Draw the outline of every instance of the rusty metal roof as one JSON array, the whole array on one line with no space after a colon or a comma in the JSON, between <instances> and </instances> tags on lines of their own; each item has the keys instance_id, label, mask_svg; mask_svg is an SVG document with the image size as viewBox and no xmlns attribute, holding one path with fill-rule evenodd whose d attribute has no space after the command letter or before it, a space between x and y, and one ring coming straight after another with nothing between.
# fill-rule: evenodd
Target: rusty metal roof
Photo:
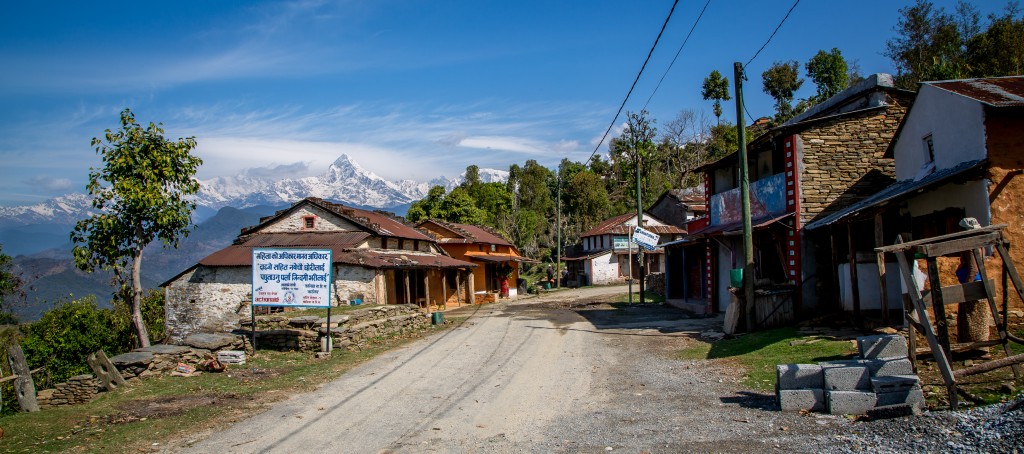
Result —
<instances>
[{"instance_id":1,"label":"rusty metal roof","mask_svg":"<svg viewBox=\"0 0 1024 454\"><path fill-rule=\"evenodd\" d=\"M1024 76L1011 76L1007 77L930 82L923 83L961 95L993 107L1024 107Z\"/></svg>"},{"instance_id":2,"label":"rusty metal roof","mask_svg":"<svg viewBox=\"0 0 1024 454\"><path fill-rule=\"evenodd\" d=\"M262 218L259 224L242 230L243 235L256 232L266 224L282 217L305 204L312 204L354 223L369 231L381 236L428 241L433 242L434 240L390 213L364 210L349 207L314 197L307 197L288 208L277 212L272 216Z\"/></svg>"},{"instance_id":3,"label":"rusty metal roof","mask_svg":"<svg viewBox=\"0 0 1024 454\"><path fill-rule=\"evenodd\" d=\"M445 255L403 250L348 249L337 245L330 245L321 247L332 251L332 262L338 264L358 266L375 269L411 268L470 268L478 266L472 263L452 258ZM199 261L199 265L212 267L233 266L251 266L253 245L231 245L206 257Z\"/></svg>"},{"instance_id":4,"label":"rusty metal roof","mask_svg":"<svg viewBox=\"0 0 1024 454\"><path fill-rule=\"evenodd\" d=\"M442 243L480 243L513 246L510 242L496 233L484 227L474 225L450 222L434 219L428 219L419 223L416 227L423 228L425 224L432 223L451 233L454 236L443 236L437 239Z\"/></svg>"},{"instance_id":5,"label":"rusty metal roof","mask_svg":"<svg viewBox=\"0 0 1024 454\"><path fill-rule=\"evenodd\" d=\"M627 234L633 231L634 227L624 223L636 217L636 213L627 213L601 222L595 227L580 235L581 238L586 237L607 234ZM646 225L643 229L659 234L686 234L685 230L675 226L669 225ZM658 218L646 212L644 212L645 219L649 218L659 220Z\"/></svg>"}]
</instances>

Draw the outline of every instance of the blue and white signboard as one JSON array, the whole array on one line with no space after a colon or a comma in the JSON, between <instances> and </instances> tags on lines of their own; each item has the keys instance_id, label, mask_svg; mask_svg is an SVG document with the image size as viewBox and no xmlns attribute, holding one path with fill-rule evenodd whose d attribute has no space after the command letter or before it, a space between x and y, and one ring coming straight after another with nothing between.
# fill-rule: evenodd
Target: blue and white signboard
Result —
<instances>
[{"instance_id":1,"label":"blue and white signboard","mask_svg":"<svg viewBox=\"0 0 1024 454\"><path fill-rule=\"evenodd\" d=\"M653 251L657 246L660 240L660 236L657 234L649 231L637 226L634 230L632 240L641 247L649 251Z\"/></svg>"},{"instance_id":2,"label":"blue and white signboard","mask_svg":"<svg viewBox=\"0 0 1024 454\"><path fill-rule=\"evenodd\" d=\"M253 306L326 307L330 307L331 299L332 267L332 251L328 249L284 249L254 248L252 263Z\"/></svg>"}]
</instances>

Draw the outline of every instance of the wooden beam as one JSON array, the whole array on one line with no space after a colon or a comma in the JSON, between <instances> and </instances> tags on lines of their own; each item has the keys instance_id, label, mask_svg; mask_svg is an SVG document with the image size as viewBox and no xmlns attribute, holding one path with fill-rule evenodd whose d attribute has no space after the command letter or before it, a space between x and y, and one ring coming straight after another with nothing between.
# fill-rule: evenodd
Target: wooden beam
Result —
<instances>
[{"instance_id":1,"label":"wooden beam","mask_svg":"<svg viewBox=\"0 0 1024 454\"><path fill-rule=\"evenodd\" d=\"M992 285L985 285L986 291L985 298L988 303L991 317L995 322L1000 338L1004 353L1008 357L1013 355L1012 351L1009 346L1008 341L1007 325L1000 323L997 306L995 301L993 287ZM990 284L985 267L983 255L981 249L973 249L971 258L974 262L975 267L977 267L983 281ZM1021 379L1021 371L1015 363L1012 367L1012 371L1016 380ZM985 328L987 331L987 322L985 322Z\"/></svg>"},{"instance_id":2,"label":"wooden beam","mask_svg":"<svg viewBox=\"0 0 1024 454\"><path fill-rule=\"evenodd\" d=\"M885 254L881 252L876 253L876 263L878 270L880 297L880 301L882 310L883 324L887 326L890 324L889 309L887 298L888 294L887 289L885 261ZM875 214L874 219L874 238L876 247L880 247L884 246L884 234L882 213L880 212Z\"/></svg>"},{"instance_id":3,"label":"wooden beam","mask_svg":"<svg viewBox=\"0 0 1024 454\"><path fill-rule=\"evenodd\" d=\"M855 326L861 326L861 305L859 287L859 282L857 270L856 251L852 233L852 222L847 223L847 240L848 246L849 272L850 284L854 314Z\"/></svg>"},{"instance_id":4,"label":"wooden beam","mask_svg":"<svg viewBox=\"0 0 1024 454\"><path fill-rule=\"evenodd\" d=\"M953 375L957 378L965 377L982 373L1004 367L1011 366L1024 362L1024 353L997 360L992 361L956 371Z\"/></svg>"},{"instance_id":5,"label":"wooden beam","mask_svg":"<svg viewBox=\"0 0 1024 454\"><path fill-rule=\"evenodd\" d=\"M886 252L893 253L899 251L906 251L916 246L928 243L945 241L958 238L962 238L992 232L998 232L1007 227L1007 224L999 224L970 230L965 230L945 235L918 240L903 242L884 247L876 248L876 252Z\"/></svg>"},{"instance_id":6,"label":"wooden beam","mask_svg":"<svg viewBox=\"0 0 1024 454\"><path fill-rule=\"evenodd\" d=\"M947 286L941 288L941 300L944 305L950 305L962 303L968 301L973 301L987 298L988 293L988 289L992 289L993 281L985 280L987 281L974 281L962 284ZM929 289L922 292L923 301L927 304L932 304L931 295L933 292Z\"/></svg>"},{"instance_id":7,"label":"wooden beam","mask_svg":"<svg viewBox=\"0 0 1024 454\"><path fill-rule=\"evenodd\" d=\"M944 348L948 362L952 361L951 354L949 350L950 343L946 316L942 291L937 292L932 292L932 298L931 305L936 318L935 323L937 330L938 340ZM935 256L930 256L926 260L930 285L934 289L941 289L940 277Z\"/></svg>"},{"instance_id":8,"label":"wooden beam","mask_svg":"<svg viewBox=\"0 0 1024 454\"><path fill-rule=\"evenodd\" d=\"M996 244L1002 241L1002 236L1000 232L994 232L966 238L961 238L935 242L935 238L929 239L929 243L910 248L911 252L923 254L928 257L938 257L984 247Z\"/></svg>"},{"instance_id":9,"label":"wooden beam","mask_svg":"<svg viewBox=\"0 0 1024 454\"><path fill-rule=\"evenodd\" d=\"M13 380L17 379L20 375L11 375L11 376L0 378L0 383L2 383ZM30 371L30 374L34 374L44 369L44 367L40 367Z\"/></svg>"}]
</instances>

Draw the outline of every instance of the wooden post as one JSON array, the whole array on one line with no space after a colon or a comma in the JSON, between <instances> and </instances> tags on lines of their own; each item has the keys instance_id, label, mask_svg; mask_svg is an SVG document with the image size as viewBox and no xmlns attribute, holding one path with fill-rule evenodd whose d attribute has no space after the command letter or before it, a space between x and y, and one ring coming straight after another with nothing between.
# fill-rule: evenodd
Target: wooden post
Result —
<instances>
[{"instance_id":1,"label":"wooden post","mask_svg":"<svg viewBox=\"0 0 1024 454\"><path fill-rule=\"evenodd\" d=\"M447 296L447 270L442 269L441 274L442 300L441 304L446 310Z\"/></svg>"},{"instance_id":2,"label":"wooden post","mask_svg":"<svg viewBox=\"0 0 1024 454\"><path fill-rule=\"evenodd\" d=\"M995 322L1000 338L1004 352L1007 357L1013 356L1013 353L1008 344L1007 329L1007 325L1001 324L996 303L993 294L993 288L989 285L985 286L987 300L992 317ZM984 265L984 259L980 249L972 249L972 258L976 265L981 276L982 282L988 283L987 271ZM1019 367L1015 364L1011 365L1016 380L1021 379ZM987 320L983 322L986 330L988 329ZM970 278L975 277L971 274ZM963 343L963 340L958 341Z\"/></svg>"},{"instance_id":3,"label":"wooden post","mask_svg":"<svg viewBox=\"0 0 1024 454\"><path fill-rule=\"evenodd\" d=\"M410 283L409 270L404 270L403 273L404 278L405 294L405 304L411 304L412 302L411 288Z\"/></svg>"},{"instance_id":4,"label":"wooden post","mask_svg":"<svg viewBox=\"0 0 1024 454\"><path fill-rule=\"evenodd\" d=\"M841 314L843 310L842 303L842 295L840 295L840 280L838 268L839 262L837 250L836 233L835 226L829 228L829 237L831 248L831 258L832 282L834 290L834 294L837 295L838 310Z\"/></svg>"},{"instance_id":5,"label":"wooden post","mask_svg":"<svg viewBox=\"0 0 1024 454\"><path fill-rule=\"evenodd\" d=\"M876 260L878 269L879 277L880 301L882 310L882 321L885 326L890 326L889 307L887 297L888 296L886 279L885 258L885 254L881 252L876 254ZM878 247L884 246L884 227L881 213L877 213L874 217L874 228L875 246Z\"/></svg>"},{"instance_id":6,"label":"wooden post","mask_svg":"<svg viewBox=\"0 0 1024 454\"><path fill-rule=\"evenodd\" d=\"M8 347L8 358L11 368L13 374L17 376L14 382L15 391L21 410L27 412L34 412L39 410L34 383L22 349L17 343Z\"/></svg>"},{"instance_id":7,"label":"wooden post","mask_svg":"<svg viewBox=\"0 0 1024 454\"><path fill-rule=\"evenodd\" d=\"M468 273L467 278L466 291L467 303L475 304L475 293L474 274L471 269Z\"/></svg>"},{"instance_id":8,"label":"wooden post","mask_svg":"<svg viewBox=\"0 0 1024 454\"><path fill-rule=\"evenodd\" d=\"M928 257L926 260L928 269L928 273L931 290L930 294L931 298L933 311L935 315L938 339L942 346L947 361L952 362L948 329L939 273L937 265L937 261L935 257Z\"/></svg>"},{"instance_id":9,"label":"wooden post","mask_svg":"<svg viewBox=\"0 0 1024 454\"><path fill-rule=\"evenodd\" d=\"M431 307L430 292L429 290L430 286L429 277L431 270L425 268L423 272L424 276L423 278L424 290L424 300L428 315L431 311Z\"/></svg>"},{"instance_id":10,"label":"wooden post","mask_svg":"<svg viewBox=\"0 0 1024 454\"><path fill-rule=\"evenodd\" d=\"M854 320L857 327L861 326L862 322L858 275L857 270L856 251L852 234L852 221L847 224L847 231L848 253L850 269L850 283L854 314Z\"/></svg>"}]
</instances>

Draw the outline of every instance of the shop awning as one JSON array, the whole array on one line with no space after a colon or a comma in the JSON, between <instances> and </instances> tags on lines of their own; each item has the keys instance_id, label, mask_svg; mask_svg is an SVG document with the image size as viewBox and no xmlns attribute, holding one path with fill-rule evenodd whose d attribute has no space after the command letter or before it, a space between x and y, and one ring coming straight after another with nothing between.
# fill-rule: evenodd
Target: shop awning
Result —
<instances>
[{"instance_id":1,"label":"shop awning","mask_svg":"<svg viewBox=\"0 0 1024 454\"><path fill-rule=\"evenodd\" d=\"M697 236L707 237L717 235L731 235L743 232L743 221L724 224L716 225L712 225L691 233L686 238ZM763 228L777 222L779 222L787 218L794 216L794 213L787 213L779 216L769 216L753 219L751 223L753 229Z\"/></svg>"}]
</instances>

